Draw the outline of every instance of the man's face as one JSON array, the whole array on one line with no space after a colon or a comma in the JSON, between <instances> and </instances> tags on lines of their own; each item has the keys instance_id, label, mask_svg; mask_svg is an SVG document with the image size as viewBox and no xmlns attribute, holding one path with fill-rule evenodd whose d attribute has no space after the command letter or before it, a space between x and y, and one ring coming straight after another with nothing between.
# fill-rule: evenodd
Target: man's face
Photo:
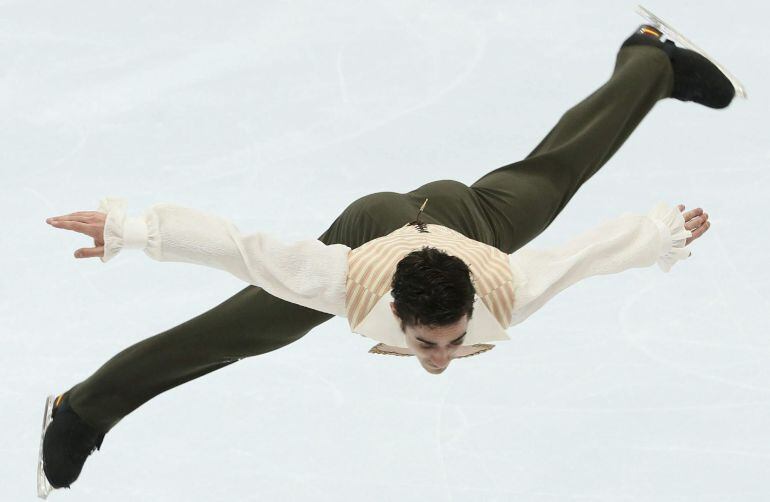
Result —
<instances>
[{"instance_id":1,"label":"man's face","mask_svg":"<svg viewBox=\"0 0 770 502\"><path fill-rule=\"evenodd\" d=\"M434 328L425 326L406 326L404 331L407 345L414 353L426 371L433 374L439 374L444 372L458 349L463 343L468 324L468 317L466 313L460 320L453 324ZM395 309L395 303L390 303L393 314L397 316Z\"/></svg>"}]
</instances>

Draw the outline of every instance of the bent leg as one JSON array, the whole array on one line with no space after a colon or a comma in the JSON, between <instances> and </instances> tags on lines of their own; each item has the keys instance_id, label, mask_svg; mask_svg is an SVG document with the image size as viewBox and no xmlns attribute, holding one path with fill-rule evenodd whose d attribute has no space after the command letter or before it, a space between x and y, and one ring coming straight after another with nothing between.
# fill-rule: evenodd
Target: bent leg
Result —
<instances>
[{"instance_id":1,"label":"bent leg","mask_svg":"<svg viewBox=\"0 0 770 502\"><path fill-rule=\"evenodd\" d=\"M629 46L619 50L613 74L607 82L581 102L566 112L543 140L524 160L498 168L479 179L470 187L476 192L480 206L495 233L494 246L508 253L512 253L541 233L558 215L581 186L607 162L658 101L670 96L673 88L673 70L667 55L659 48L648 46Z\"/></svg>"}]
</instances>

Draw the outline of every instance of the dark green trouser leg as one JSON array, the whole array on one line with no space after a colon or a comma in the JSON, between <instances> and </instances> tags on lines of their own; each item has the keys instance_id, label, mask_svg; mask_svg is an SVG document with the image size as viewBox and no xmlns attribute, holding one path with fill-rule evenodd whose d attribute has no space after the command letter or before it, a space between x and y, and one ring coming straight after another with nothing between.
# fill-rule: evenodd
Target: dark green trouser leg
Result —
<instances>
[{"instance_id":1,"label":"dark green trouser leg","mask_svg":"<svg viewBox=\"0 0 770 502\"><path fill-rule=\"evenodd\" d=\"M88 378L70 389L69 396L72 407L81 419L105 433L126 415L155 396L176 386L228 365L240 358L272 351L299 339L315 326L324 322L333 316L283 301L254 286L248 286L221 304L173 328L132 345L110 359Z\"/></svg>"},{"instance_id":2,"label":"dark green trouser leg","mask_svg":"<svg viewBox=\"0 0 770 502\"><path fill-rule=\"evenodd\" d=\"M244 358L269 352L294 342L333 316L288 302L273 296L256 286L248 286L225 302L175 327L130 346L113 357L88 378L67 391L71 406L83 420L103 432L108 431L125 416L158 394ZM342 243L354 247L388 233L404 223L402 216L413 211L392 211L371 221L357 209L369 198L365 197L352 204L349 209L342 213L319 239L326 244Z\"/></svg>"},{"instance_id":3,"label":"dark green trouser leg","mask_svg":"<svg viewBox=\"0 0 770 502\"><path fill-rule=\"evenodd\" d=\"M648 46L630 46L619 51L612 77L597 90L564 114L556 125L541 142L524 160L498 168L482 177L471 186L478 196L479 204L495 233L494 245L505 252L512 253L545 230L566 205L582 184L597 172L618 149L659 99L669 97L673 88L673 69L663 50Z\"/></svg>"},{"instance_id":4,"label":"dark green trouser leg","mask_svg":"<svg viewBox=\"0 0 770 502\"><path fill-rule=\"evenodd\" d=\"M669 95L673 80L670 66L663 52L651 47L630 47L619 52L615 73L605 85L565 114L551 132L525 160L494 170L469 187L457 181L443 180L430 183L408 193L381 192L364 197L352 203L319 239L326 244L342 243L354 248L372 239L387 234L413 219L424 198L430 198L422 221L441 224L510 253L521 247L547 227L583 183L605 163L658 100ZM117 354L88 378L67 391L72 407L86 421L105 433L128 414L158 394L246 357L262 354L292 343L333 316L281 300L254 286L248 286L228 300L196 317L164 332L139 342Z\"/></svg>"}]
</instances>

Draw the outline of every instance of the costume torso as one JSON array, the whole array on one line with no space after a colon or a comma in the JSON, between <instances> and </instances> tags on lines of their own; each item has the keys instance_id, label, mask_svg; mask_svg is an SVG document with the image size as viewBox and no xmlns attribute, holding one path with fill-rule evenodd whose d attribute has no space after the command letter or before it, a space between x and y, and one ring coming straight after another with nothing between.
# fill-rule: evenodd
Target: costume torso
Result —
<instances>
[{"instance_id":1,"label":"costume torso","mask_svg":"<svg viewBox=\"0 0 770 502\"><path fill-rule=\"evenodd\" d=\"M437 248L464 261L469 267L476 294L482 301L483 305L475 304L464 346L460 347L458 357L465 357L489 350L495 345L473 343L475 341L503 340L508 338L504 331L511 323L514 300L514 285L508 255L494 247L469 238L447 227L433 224L409 223L387 235L368 242L350 251L348 258L348 274L346 282L346 304L347 318L352 331L383 342L372 348L369 352L399 355L413 355L406 345L404 336L389 308L391 283L398 262L409 253L425 246Z\"/></svg>"}]
</instances>

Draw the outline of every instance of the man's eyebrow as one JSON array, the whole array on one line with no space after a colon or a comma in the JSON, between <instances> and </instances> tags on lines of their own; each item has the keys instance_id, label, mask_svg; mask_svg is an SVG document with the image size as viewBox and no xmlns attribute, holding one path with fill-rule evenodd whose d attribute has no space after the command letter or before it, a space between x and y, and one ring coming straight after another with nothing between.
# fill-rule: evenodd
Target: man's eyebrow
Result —
<instances>
[{"instance_id":1,"label":"man's eyebrow","mask_svg":"<svg viewBox=\"0 0 770 502\"><path fill-rule=\"evenodd\" d=\"M451 341L450 343L454 343L460 341L467 334L467 330L459 337ZM419 337L415 336L416 339L424 343L432 345L436 345L436 343L425 340Z\"/></svg>"}]
</instances>

